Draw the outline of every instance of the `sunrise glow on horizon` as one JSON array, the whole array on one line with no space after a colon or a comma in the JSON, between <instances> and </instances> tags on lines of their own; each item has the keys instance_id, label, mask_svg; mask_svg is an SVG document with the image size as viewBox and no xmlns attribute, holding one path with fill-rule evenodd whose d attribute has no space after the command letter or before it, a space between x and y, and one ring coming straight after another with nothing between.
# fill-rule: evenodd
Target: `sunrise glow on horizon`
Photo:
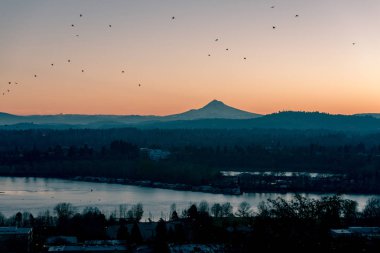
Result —
<instances>
[{"instance_id":1,"label":"sunrise glow on horizon","mask_svg":"<svg viewBox=\"0 0 380 253\"><path fill-rule=\"evenodd\" d=\"M379 26L380 1L376 0L280 0L236 1L220 0L200 1L164 0L160 1L148 0L131 1L119 0L75 0L59 1L37 0L7 0L0 3L0 111L19 115L40 114L73 114L168 115L202 107L214 98L239 109L256 113L265 114L286 110L305 111L318 111L336 114L347 114L380 112L380 39Z\"/></svg>"}]
</instances>

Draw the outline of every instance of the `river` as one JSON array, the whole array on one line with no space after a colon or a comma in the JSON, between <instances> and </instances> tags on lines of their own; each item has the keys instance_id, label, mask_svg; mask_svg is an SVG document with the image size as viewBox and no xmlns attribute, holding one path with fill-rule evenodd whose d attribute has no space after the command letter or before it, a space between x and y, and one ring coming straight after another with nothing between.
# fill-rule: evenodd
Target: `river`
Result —
<instances>
[{"instance_id":1,"label":"river","mask_svg":"<svg viewBox=\"0 0 380 253\"><path fill-rule=\"evenodd\" d=\"M260 202L269 198L273 199L279 196L289 199L293 198L293 194L268 193L249 193L237 196L231 195L215 194L198 192L182 191L117 184L102 183L75 181L59 179L8 177L0 177L0 212L8 217L19 211L28 211L35 215L39 212L48 209L52 211L53 207L58 203L63 202L70 202L80 210L87 206L95 206L108 215L117 208L121 204L127 204L130 208L131 204L142 203L144 208L144 219L150 216L155 220L161 217L167 218L169 213L171 204L175 203L178 210L186 209L192 203L197 203L203 200L207 201L210 205L216 203L230 202L235 209L243 201L249 202L252 206L254 210ZM369 197L380 197L379 195L357 195L349 194L342 197L357 201L360 210L364 207ZM326 195L312 194L304 194L312 198L319 198Z\"/></svg>"}]
</instances>

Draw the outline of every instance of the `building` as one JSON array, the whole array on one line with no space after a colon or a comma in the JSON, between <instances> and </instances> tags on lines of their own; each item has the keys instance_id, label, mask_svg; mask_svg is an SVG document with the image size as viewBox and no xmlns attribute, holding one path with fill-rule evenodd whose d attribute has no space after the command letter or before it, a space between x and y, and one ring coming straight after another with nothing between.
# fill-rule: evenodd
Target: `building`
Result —
<instances>
[{"instance_id":1,"label":"building","mask_svg":"<svg viewBox=\"0 0 380 253\"><path fill-rule=\"evenodd\" d=\"M224 248L223 245L215 244L169 244L169 252L172 253L191 253L195 252L204 253L220 253L224 252Z\"/></svg>"},{"instance_id":2,"label":"building","mask_svg":"<svg viewBox=\"0 0 380 253\"><path fill-rule=\"evenodd\" d=\"M52 246L55 245L73 245L78 243L77 237L73 236L50 236L52 237L48 237L45 242L47 246L48 245Z\"/></svg>"},{"instance_id":3,"label":"building","mask_svg":"<svg viewBox=\"0 0 380 253\"><path fill-rule=\"evenodd\" d=\"M0 252L15 253L21 253L30 252L31 248L32 240L32 228L7 227L0 227Z\"/></svg>"},{"instance_id":4,"label":"building","mask_svg":"<svg viewBox=\"0 0 380 253\"><path fill-rule=\"evenodd\" d=\"M127 246L119 245L71 245L67 246L53 246L48 248L48 252L53 253L64 252L79 253L83 252L92 253L110 253L110 252L114 253L118 252L123 253L128 251L128 250Z\"/></svg>"},{"instance_id":5,"label":"building","mask_svg":"<svg viewBox=\"0 0 380 253\"><path fill-rule=\"evenodd\" d=\"M169 151L160 149L154 149L144 148L140 148L140 151L146 152L147 156L150 160L156 161L164 159L167 159L170 155L171 153Z\"/></svg>"},{"instance_id":6,"label":"building","mask_svg":"<svg viewBox=\"0 0 380 253\"><path fill-rule=\"evenodd\" d=\"M359 237L360 237L368 239L380 239L380 227L348 227L350 228L342 229L331 229L330 232L331 236L335 238Z\"/></svg>"}]
</instances>

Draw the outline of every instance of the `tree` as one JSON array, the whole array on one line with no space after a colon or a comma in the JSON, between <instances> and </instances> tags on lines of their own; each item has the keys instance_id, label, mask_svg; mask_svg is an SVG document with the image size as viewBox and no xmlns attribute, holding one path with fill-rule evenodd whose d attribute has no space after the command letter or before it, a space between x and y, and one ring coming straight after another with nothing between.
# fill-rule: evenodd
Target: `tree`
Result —
<instances>
[{"instance_id":1,"label":"tree","mask_svg":"<svg viewBox=\"0 0 380 253\"><path fill-rule=\"evenodd\" d=\"M119 207L119 218L121 219L123 219L127 218L127 204L120 204Z\"/></svg>"},{"instance_id":2,"label":"tree","mask_svg":"<svg viewBox=\"0 0 380 253\"><path fill-rule=\"evenodd\" d=\"M372 198L368 199L365 207L363 211L363 217L368 219L380 219L380 198Z\"/></svg>"},{"instance_id":3,"label":"tree","mask_svg":"<svg viewBox=\"0 0 380 253\"><path fill-rule=\"evenodd\" d=\"M195 204L192 204L188 210L187 212L187 216L192 219L193 219L197 218L198 214L198 212L197 208Z\"/></svg>"},{"instance_id":4,"label":"tree","mask_svg":"<svg viewBox=\"0 0 380 253\"><path fill-rule=\"evenodd\" d=\"M241 203L240 204L236 213L236 216L241 217L250 217L252 214L251 205L247 202L245 201Z\"/></svg>"},{"instance_id":5,"label":"tree","mask_svg":"<svg viewBox=\"0 0 380 253\"><path fill-rule=\"evenodd\" d=\"M161 218L160 219L157 224L156 229L156 237L157 241L161 242L165 242L167 239L167 230L165 221Z\"/></svg>"},{"instance_id":6,"label":"tree","mask_svg":"<svg viewBox=\"0 0 380 253\"><path fill-rule=\"evenodd\" d=\"M57 216L59 221L63 221L68 219L72 217L75 213L76 212L76 208L70 203L59 203L54 207L54 211Z\"/></svg>"},{"instance_id":7,"label":"tree","mask_svg":"<svg viewBox=\"0 0 380 253\"><path fill-rule=\"evenodd\" d=\"M214 217L219 218L217 217L222 217L223 210L221 205L218 203L216 203L212 205L211 209L211 213Z\"/></svg>"},{"instance_id":8,"label":"tree","mask_svg":"<svg viewBox=\"0 0 380 253\"><path fill-rule=\"evenodd\" d=\"M133 219L137 221L138 222L140 221L143 216L144 211L143 210L143 205L140 203L137 204L132 206L130 211L132 212L127 214L131 215L129 214L133 213L132 214Z\"/></svg>"},{"instance_id":9,"label":"tree","mask_svg":"<svg viewBox=\"0 0 380 253\"><path fill-rule=\"evenodd\" d=\"M176 211L173 211L171 214L170 220L178 220L179 219L178 215Z\"/></svg>"},{"instance_id":10,"label":"tree","mask_svg":"<svg viewBox=\"0 0 380 253\"><path fill-rule=\"evenodd\" d=\"M4 215L0 212L0 226L4 226L5 224L6 219Z\"/></svg>"},{"instance_id":11,"label":"tree","mask_svg":"<svg viewBox=\"0 0 380 253\"><path fill-rule=\"evenodd\" d=\"M133 224L131 231L131 241L137 243L137 244L141 243L143 239L137 222L135 221Z\"/></svg>"},{"instance_id":12,"label":"tree","mask_svg":"<svg viewBox=\"0 0 380 253\"><path fill-rule=\"evenodd\" d=\"M233 209L232 205L228 202L224 203L223 203L221 207L221 213L222 217L226 217L233 216L232 209L233 211Z\"/></svg>"},{"instance_id":13,"label":"tree","mask_svg":"<svg viewBox=\"0 0 380 253\"><path fill-rule=\"evenodd\" d=\"M17 212L15 216L15 219L16 227L21 227L22 221L22 214L21 212Z\"/></svg>"},{"instance_id":14,"label":"tree","mask_svg":"<svg viewBox=\"0 0 380 253\"><path fill-rule=\"evenodd\" d=\"M120 240L128 240L129 238L128 228L127 227L125 223L125 220L121 220L120 222L120 226L117 233L117 239Z\"/></svg>"},{"instance_id":15,"label":"tree","mask_svg":"<svg viewBox=\"0 0 380 253\"><path fill-rule=\"evenodd\" d=\"M205 201L201 201L198 206L198 212L203 213L208 213L209 211L209 204Z\"/></svg>"}]
</instances>

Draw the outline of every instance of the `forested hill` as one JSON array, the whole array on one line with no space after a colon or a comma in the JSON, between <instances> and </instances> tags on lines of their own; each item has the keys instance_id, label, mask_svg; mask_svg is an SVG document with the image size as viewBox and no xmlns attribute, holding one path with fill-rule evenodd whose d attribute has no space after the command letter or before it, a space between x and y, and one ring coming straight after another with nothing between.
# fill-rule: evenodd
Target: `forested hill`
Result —
<instances>
[{"instance_id":1,"label":"forested hill","mask_svg":"<svg viewBox=\"0 0 380 253\"><path fill-rule=\"evenodd\" d=\"M128 127L148 129L239 129L296 129L301 130L318 129L342 131L369 132L375 132L380 131L380 119L370 116L341 115L337 115L315 112L299 112L287 111L267 115L260 117L248 119L226 119L218 118L186 120L167 120L165 121L153 119L130 123L126 123L109 120L92 122L87 124L65 124L64 121L52 124L45 124L23 123L7 125L1 123L0 118L0 129L54 129L87 128L94 129L123 128Z\"/></svg>"},{"instance_id":2,"label":"forested hill","mask_svg":"<svg viewBox=\"0 0 380 253\"><path fill-rule=\"evenodd\" d=\"M139 127L152 128L193 128L244 129L262 128L267 129L297 129L301 130L314 129L337 130L344 131L358 131L367 132L380 131L380 119L369 116L336 115L316 112L295 112L290 111L286 112L280 112L252 119L237 120L223 119L208 119L188 121L155 122L145 122L144 124L140 124Z\"/></svg>"}]
</instances>

